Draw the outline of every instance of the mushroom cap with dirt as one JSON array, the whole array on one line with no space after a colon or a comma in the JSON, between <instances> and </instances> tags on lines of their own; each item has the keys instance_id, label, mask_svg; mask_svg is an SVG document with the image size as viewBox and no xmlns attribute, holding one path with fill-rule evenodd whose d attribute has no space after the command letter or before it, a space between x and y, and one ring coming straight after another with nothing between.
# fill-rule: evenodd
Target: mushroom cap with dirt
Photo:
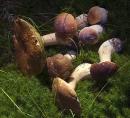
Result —
<instances>
[{"instance_id":1,"label":"mushroom cap with dirt","mask_svg":"<svg viewBox=\"0 0 130 118\"><path fill-rule=\"evenodd\" d=\"M13 25L13 34L14 32L13 39L14 48L15 52L16 62L18 66L23 74L31 75L35 75L41 73L44 67L45 63L45 54L44 45L43 43L40 35L34 27L28 22L20 18L16 18Z\"/></svg>"}]
</instances>

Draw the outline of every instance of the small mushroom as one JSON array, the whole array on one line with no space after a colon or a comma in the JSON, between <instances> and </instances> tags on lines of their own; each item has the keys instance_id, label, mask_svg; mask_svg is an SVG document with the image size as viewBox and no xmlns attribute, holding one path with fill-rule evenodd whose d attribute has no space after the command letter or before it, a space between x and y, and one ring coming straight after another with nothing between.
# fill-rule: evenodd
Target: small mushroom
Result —
<instances>
[{"instance_id":1,"label":"small mushroom","mask_svg":"<svg viewBox=\"0 0 130 118\"><path fill-rule=\"evenodd\" d=\"M61 110L65 111L72 110L72 111L75 115L80 116L81 112L81 106L76 93L75 88L77 83L85 77L89 76L90 74L90 70L91 64L85 63L83 64L82 64L77 67L76 68L71 75L68 83L62 79L58 77L56 78L54 78L52 86L52 90L56 96L56 102Z\"/></svg>"},{"instance_id":2,"label":"small mushroom","mask_svg":"<svg viewBox=\"0 0 130 118\"><path fill-rule=\"evenodd\" d=\"M93 44L97 43L100 37L100 36L103 32L103 27L99 25L95 25L87 27L86 27L82 29L79 33L79 37L78 35L79 39L79 41L83 44Z\"/></svg>"},{"instance_id":3,"label":"small mushroom","mask_svg":"<svg viewBox=\"0 0 130 118\"><path fill-rule=\"evenodd\" d=\"M100 63L96 63L92 65L90 70L92 78L94 78L96 80L101 80L107 78L117 71L118 68L116 63L112 62L111 61L111 56L113 52L117 52L121 51L122 47L122 43L120 39L116 38L112 38L112 39L105 41L100 47L98 51L100 59Z\"/></svg>"},{"instance_id":4,"label":"small mushroom","mask_svg":"<svg viewBox=\"0 0 130 118\"><path fill-rule=\"evenodd\" d=\"M89 24L91 25L98 24L98 23L102 25L103 25L107 22L108 12L107 10L98 6L93 6L95 7L90 8L90 10L89 10L87 19Z\"/></svg>"},{"instance_id":5,"label":"small mushroom","mask_svg":"<svg viewBox=\"0 0 130 118\"><path fill-rule=\"evenodd\" d=\"M24 20L20 18L18 18L14 21L13 28L14 35L13 37L13 41L15 52L16 61L18 66L22 72L24 74L31 75L35 75L41 73L42 69L43 70L45 63L45 56L44 45L41 38L40 34L37 31L31 24Z\"/></svg>"},{"instance_id":6,"label":"small mushroom","mask_svg":"<svg viewBox=\"0 0 130 118\"><path fill-rule=\"evenodd\" d=\"M60 54L55 55L51 57L48 57L47 59L47 63L48 71L49 75L53 78L56 77L60 77L66 79L69 77L73 69L72 60L76 58L75 53L76 52L71 51L69 52L68 53L64 55Z\"/></svg>"},{"instance_id":7,"label":"small mushroom","mask_svg":"<svg viewBox=\"0 0 130 118\"><path fill-rule=\"evenodd\" d=\"M80 30L87 26L87 22L88 24L87 19L87 14L82 14L76 17L77 26L78 30Z\"/></svg>"},{"instance_id":8,"label":"small mushroom","mask_svg":"<svg viewBox=\"0 0 130 118\"><path fill-rule=\"evenodd\" d=\"M60 14L56 17L56 18L54 22L54 27L56 34L57 40L58 40L62 43L67 43L73 41L71 40L76 33L77 29L77 24L75 19L71 14L67 13L62 13Z\"/></svg>"}]
</instances>

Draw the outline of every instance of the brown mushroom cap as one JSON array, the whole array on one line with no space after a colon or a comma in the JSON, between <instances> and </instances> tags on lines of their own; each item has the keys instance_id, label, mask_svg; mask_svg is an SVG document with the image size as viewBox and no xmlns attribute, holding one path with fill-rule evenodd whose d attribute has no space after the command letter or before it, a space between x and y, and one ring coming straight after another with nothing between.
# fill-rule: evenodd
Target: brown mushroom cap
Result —
<instances>
[{"instance_id":1,"label":"brown mushroom cap","mask_svg":"<svg viewBox=\"0 0 130 118\"><path fill-rule=\"evenodd\" d=\"M107 22L107 17L108 11L103 8L102 8L98 6L95 6L91 8L88 13L88 23L92 25L99 23L103 24Z\"/></svg>"},{"instance_id":2,"label":"brown mushroom cap","mask_svg":"<svg viewBox=\"0 0 130 118\"><path fill-rule=\"evenodd\" d=\"M67 59L69 58L64 57L64 55L60 54L58 54L51 57L48 57L47 60L48 73L52 76L51 77L55 78L53 77L60 77L65 79L68 78L72 71L73 67L71 60Z\"/></svg>"},{"instance_id":3,"label":"brown mushroom cap","mask_svg":"<svg viewBox=\"0 0 130 118\"><path fill-rule=\"evenodd\" d=\"M118 68L117 65L118 64L114 64L116 63L106 61L106 62L92 64L91 69L90 67L90 72L93 79L98 80L104 80L116 72Z\"/></svg>"},{"instance_id":4,"label":"brown mushroom cap","mask_svg":"<svg viewBox=\"0 0 130 118\"><path fill-rule=\"evenodd\" d=\"M77 94L76 94L75 90L73 90L69 84L62 79L58 78L55 78L53 81L52 89L56 96L56 102L61 110L65 111L69 111L71 109L73 113L79 116L81 113L81 107L79 102L77 98Z\"/></svg>"},{"instance_id":5,"label":"brown mushroom cap","mask_svg":"<svg viewBox=\"0 0 130 118\"><path fill-rule=\"evenodd\" d=\"M77 28L77 24L75 18L70 14L66 13L62 13L58 15L55 20L54 25L55 30L56 34L56 36L59 38L56 38L62 41L60 42L69 42L67 41L71 39L68 38L74 38L72 37L76 34Z\"/></svg>"},{"instance_id":6,"label":"brown mushroom cap","mask_svg":"<svg viewBox=\"0 0 130 118\"><path fill-rule=\"evenodd\" d=\"M79 41L80 39L81 43L90 44L95 44L98 40L98 36L95 30L91 28L87 27L83 28L79 33Z\"/></svg>"},{"instance_id":7,"label":"brown mushroom cap","mask_svg":"<svg viewBox=\"0 0 130 118\"><path fill-rule=\"evenodd\" d=\"M19 18L17 18L14 22L13 29L14 33L13 40L15 51L15 53L16 61L21 71L25 74L32 75L39 74L43 69L45 60L44 53L44 45L42 44L42 40L40 35L32 25L24 20Z\"/></svg>"}]
</instances>

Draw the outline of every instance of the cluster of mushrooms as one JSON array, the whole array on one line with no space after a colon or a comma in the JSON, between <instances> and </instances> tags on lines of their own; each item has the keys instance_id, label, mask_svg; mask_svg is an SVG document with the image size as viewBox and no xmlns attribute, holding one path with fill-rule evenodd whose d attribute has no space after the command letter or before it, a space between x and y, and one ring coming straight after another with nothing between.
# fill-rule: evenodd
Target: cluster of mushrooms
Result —
<instances>
[{"instance_id":1,"label":"cluster of mushrooms","mask_svg":"<svg viewBox=\"0 0 130 118\"><path fill-rule=\"evenodd\" d=\"M74 49L70 50L65 54L60 53L50 57L46 57L45 52L45 47L53 45L72 46L72 44L81 45L93 45L99 42L100 37L104 31L104 27L107 21L108 14L107 10L98 6L94 6L89 10L87 14L81 14L75 18L75 17L68 13L62 13L56 16L54 23L55 32L42 36L38 32L31 24L21 18L16 18L13 25L13 30L14 34L13 37L13 41L15 52L16 61L19 68L23 74L28 75L36 75L42 73L47 67L52 83L52 90L55 96L58 107L63 111L67 111L71 109L73 113L79 116L81 113L81 106L76 93L75 89L78 82L84 78L88 78L89 77L97 81L101 81L107 78L117 71L118 67L117 64L111 61L111 56L113 52L119 52L122 48L122 44L121 40L117 38L113 38L106 41L102 43L98 50L100 62L92 64L88 63L83 63L74 69L73 68L72 60L76 59L77 53Z\"/></svg>"}]
</instances>

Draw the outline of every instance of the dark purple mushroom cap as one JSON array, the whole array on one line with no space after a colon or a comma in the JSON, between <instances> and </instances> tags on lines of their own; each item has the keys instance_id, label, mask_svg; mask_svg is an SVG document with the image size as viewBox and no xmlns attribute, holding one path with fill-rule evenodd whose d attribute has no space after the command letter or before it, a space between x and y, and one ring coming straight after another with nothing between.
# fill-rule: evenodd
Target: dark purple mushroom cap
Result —
<instances>
[{"instance_id":1,"label":"dark purple mushroom cap","mask_svg":"<svg viewBox=\"0 0 130 118\"><path fill-rule=\"evenodd\" d=\"M88 23L92 25L99 23L101 24L105 24L107 21L108 11L105 9L98 6L95 6L91 8L90 9L88 13L88 18L87 16L88 20Z\"/></svg>"},{"instance_id":2,"label":"dark purple mushroom cap","mask_svg":"<svg viewBox=\"0 0 130 118\"><path fill-rule=\"evenodd\" d=\"M54 27L56 34L56 35L58 38L56 39L58 39L62 42L68 42L68 39L69 41L71 37L72 39L75 34L76 34L77 28L77 24L75 19L71 14L67 13L63 13L59 14L56 18L54 23Z\"/></svg>"},{"instance_id":3,"label":"dark purple mushroom cap","mask_svg":"<svg viewBox=\"0 0 130 118\"><path fill-rule=\"evenodd\" d=\"M61 110L65 111L65 112L70 110L71 109L73 113L79 116L81 113L81 107L79 101L77 97L77 95L74 89L72 89L70 85L62 79L60 78L55 78L53 81L52 89L54 93L56 96L56 102L58 106Z\"/></svg>"},{"instance_id":4,"label":"dark purple mushroom cap","mask_svg":"<svg viewBox=\"0 0 130 118\"><path fill-rule=\"evenodd\" d=\"M79 39L81 43L89 44L93 44L97 43L98 39L98 36L95 30L91 28L87 27L83 28L79 33Z\"/></svg>"},{"instance_id":5,"label":"dark purple mushroom cap","mask_svg":"<svg viewBox=\"0 0 130 118\"><path fill-rule=\"evenodd\" d=\"M106 79L116 72L118 68L117 65L118 64L114 64L116 63L106 61L106 62L92 64L92 67L91 65L90 71L92 78L98 81L99 80L105 80Z\"/></svg>"},{"instance_id":6,"label":"dark purple mushroom cap","mask_svg":"<svg viewBox=\"0 0 130 118\"><path fill-rule=\"evenodd\" d=\"M49 75L53 78L56 77L60 77L66 79L69 77L72 71L73 67L72 62L67 58L63 56L65 55L59 54L55 55L51 57L48 57L47 59L47 63L48 71Z\"/></svg>"}]
</instances>

